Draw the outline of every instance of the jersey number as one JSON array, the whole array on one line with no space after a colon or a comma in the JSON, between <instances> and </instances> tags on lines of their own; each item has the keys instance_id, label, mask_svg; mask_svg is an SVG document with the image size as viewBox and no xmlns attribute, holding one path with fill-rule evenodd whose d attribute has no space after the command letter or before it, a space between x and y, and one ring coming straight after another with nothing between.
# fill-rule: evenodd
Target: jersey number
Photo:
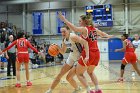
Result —
<instances>
[{"instance_id":1,"label":"jersey number","mask_svg":"<svg viewBox=\"0 0 140 93\"><path fill-rule=\"evenodd\" d=\"M21 46L19 47L24 47L25 46L25 42L24 41L20 41L19 45Z\"/></svg>"},{"instance_id":2,"label":"jersey number","mask_svg":"<svg viewBox=\"0 0 140 93\"><path fill-rule=\"evenodd\" d=\"M89 37L92 41L97 40L97 32L95 31L90 31L89 36Z\"/></svg>"}]
</instances>

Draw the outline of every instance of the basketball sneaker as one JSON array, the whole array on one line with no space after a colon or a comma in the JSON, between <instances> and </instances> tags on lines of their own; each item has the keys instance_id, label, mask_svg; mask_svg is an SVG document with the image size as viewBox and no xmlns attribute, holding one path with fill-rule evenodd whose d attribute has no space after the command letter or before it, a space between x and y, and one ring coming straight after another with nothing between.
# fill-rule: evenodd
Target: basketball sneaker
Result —
<instances>
[{"instance_id":1,"label":"basketball sneaker","mask_svg":"<svg viewBox=\"0 0 140 93\"><path fill-rule=\"evenodd\" d=\"M27 83L27 86L32 86L32 84L29 80Z\"/></svg>"},{"instance_id":2,"label":"basketball sneaker","mask_svg":"<svg viewBox=\"0 0 140 93\"><path fill-rule=\"evenodd\" d=\"M51 93L53 92L49 90L44 93Z\"/></svg>"},{"instance_id":3,"label":"basketball sneaker","mask_svg":"<svg viewBox=\"0 0 140 93\"><path fill-rule=\"evenodd\" d=\"M134 77L135 77L135 71L132 71L132 72L131 76Z\"/></svg>"},{"instance_id":4,"label":"basketball sneaker","mask_svg":"<svg viewBox=\"0 0 140 93\"><path fill-rule=\"evenodd\" d=\"M102 93L101 89L97 89L99 90L95 91L95 93Z\"/></svg>"},{"instance_id":5,"label":"basketball sneaker","mask_svg":"<svg viewBox=\"0 0 140 93\"><path fill-rule=\"evenodd\" d=\"M71 93L79 93L82 89L79 85L78 89L76 89Z\"/></svg>"},{"instance_id":6,"label":"basketball sneaker","mask_svg":"<svg viewBox=\"0 0 140 93\"><path fill-rule=\"evenodd\" d=\"M92 90L88 91L90 92L86 92L89 93L96 93Z\"/></svg>"},{"instance_id":7,"label":"basketball sneaker","mask_svg":"<svg viewBox=\"0 0 140 93\"><path fill-rule=\"evenodd\" d=\"M16 83L15 87L20 88L21 86L21 84L20 83Z\"/></svg>"}]
</instances>

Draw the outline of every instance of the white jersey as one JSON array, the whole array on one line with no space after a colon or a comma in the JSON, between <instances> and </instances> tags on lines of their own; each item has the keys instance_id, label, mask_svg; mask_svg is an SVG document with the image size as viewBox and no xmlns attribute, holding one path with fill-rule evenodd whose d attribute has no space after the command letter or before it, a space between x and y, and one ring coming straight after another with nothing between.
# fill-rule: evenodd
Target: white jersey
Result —
<instances>
[{"instance_id":1,"label":"white jersey","mask_svg":"<svg viewBox=\"0 0 140 93\"><path fill-rule=\"evenodd\" d=\"M139 48L140 48L140 40L136 41L135 39L133 42L132 40L132 43L136 49Z\"/></svg>"},{"instance_id":2,"label":"white jersey","mask_svg":"<svg viewBox=\"0 0 140 93\"><path fill-rule=\"evenodd\" d=\"M68 46L66 47L70 49L70 53L68 58L66 62L68 65L72 66L77 63L78 60L80 56L80 52L79 52L77 47L74 41L71 40L71 37L77 34L71 33L70 34L68 41L65 41L65 44Z\"/></svg>"},{"instance_id":3,"label":"white jersey","mask_svg":"<svg viewBox=\"0 0 140 93\"><path fill-rule=\"evenodd\" d=\"M134 41L132 41L133 46L136 48L135 51L136 54L139 60L140 60L140 40L136 41L135 39Z\"/></svg>"}]
</instances>

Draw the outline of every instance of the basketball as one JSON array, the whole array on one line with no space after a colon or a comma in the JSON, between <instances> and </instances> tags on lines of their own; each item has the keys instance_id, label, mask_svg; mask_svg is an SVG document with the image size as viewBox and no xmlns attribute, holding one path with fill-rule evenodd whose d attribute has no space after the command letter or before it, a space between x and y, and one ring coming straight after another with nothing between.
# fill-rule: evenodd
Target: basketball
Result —
<instances>
[{"instance_id":1,"label":"basketball","mask_svg":"<svg viewBox=\"0 0 140 93\"><path fill-rule=\"evenodd\" d=\"M51 44L49 47L48 51L49 55L53 56L57 56L59 53L58 46L55 44Z\"/></svg>"}]
</instances>

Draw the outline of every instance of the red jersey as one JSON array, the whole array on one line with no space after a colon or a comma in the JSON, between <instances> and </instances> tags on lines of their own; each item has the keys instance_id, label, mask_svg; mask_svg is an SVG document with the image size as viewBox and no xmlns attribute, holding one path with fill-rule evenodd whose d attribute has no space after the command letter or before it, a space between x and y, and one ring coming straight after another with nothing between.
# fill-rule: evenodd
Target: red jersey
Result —
<instances>
[{"instance_id":1,"label":"red jersey","mask_svg":"<svg viewBox=\"0 0 140 93\"><path fill-rule=\"evenodd\" d=\"M86 26L87 32L87 34L88 32L87 37L84 37L82 34L81 37L87 41L89 46L89 50L91 50L98 51L99 49L98 48L97 39L97 35L96 28L95 28L92 26Z\"/></svg>"},{"instance_id":2,"label":"red jersey","mask_svg":"<svg viewBox=\"0 0 140 93\"><path fill-rule=\"evenodd\" d=\"M18 39L13 42L11 42L13 43L2 51L2 52L6 52L4 51L8 50L15 45L17 46L17 52L20 53L28 53L28 48L30 48L36 52L37 53L38 53L37 49L34 48L28 40L24 38L19 38L21 39Z\"/></svg>"},{"instance_id":3,"label":"red jersey","mask_svg":"<svg viewBox=\"0 0 140 93\"><path fill-rule=\"evenodd\" d=\"M85 37L82 35L80 36L88 42L89 50L89 59L87 63L85 64L88 66L92 65L97 66L99 62L100 58L100 53L98 48L97 39L97 34L96 29L92 26L88 26L86 27L87 31L87 36ZM82 59L80 58L78 61L78 62L80 65L85 66L85 65ZM86 56L86 55L84 48L81 54L81 55L83 58L83 60Z\"/></svg>"},{"instance_id":4,"label":"red jersey","mask_svg":"<svg viewBox=\"0 0 140 93\"><path fill-rule=\"evenodd\" d=\"M127 44L126 43L126 48L125 52L134 52L135 50L133 46L133 45L130 40L126 39L125 41Z\"/></svg>"},{"instance_id":5,"label":"red jersey","mask_svg":"<svg viewBox=\"0 0 140 93\"><path fill-rule=\"evenodd\" d=\"M133 64L137 62L137 58L135 53L134 52L135 50L130 40L126 39L124 40L126 43L126 48L124 57L122 61L122 62L126 64L127 63L132 63Z\"/></svg>"}]
</instances>

